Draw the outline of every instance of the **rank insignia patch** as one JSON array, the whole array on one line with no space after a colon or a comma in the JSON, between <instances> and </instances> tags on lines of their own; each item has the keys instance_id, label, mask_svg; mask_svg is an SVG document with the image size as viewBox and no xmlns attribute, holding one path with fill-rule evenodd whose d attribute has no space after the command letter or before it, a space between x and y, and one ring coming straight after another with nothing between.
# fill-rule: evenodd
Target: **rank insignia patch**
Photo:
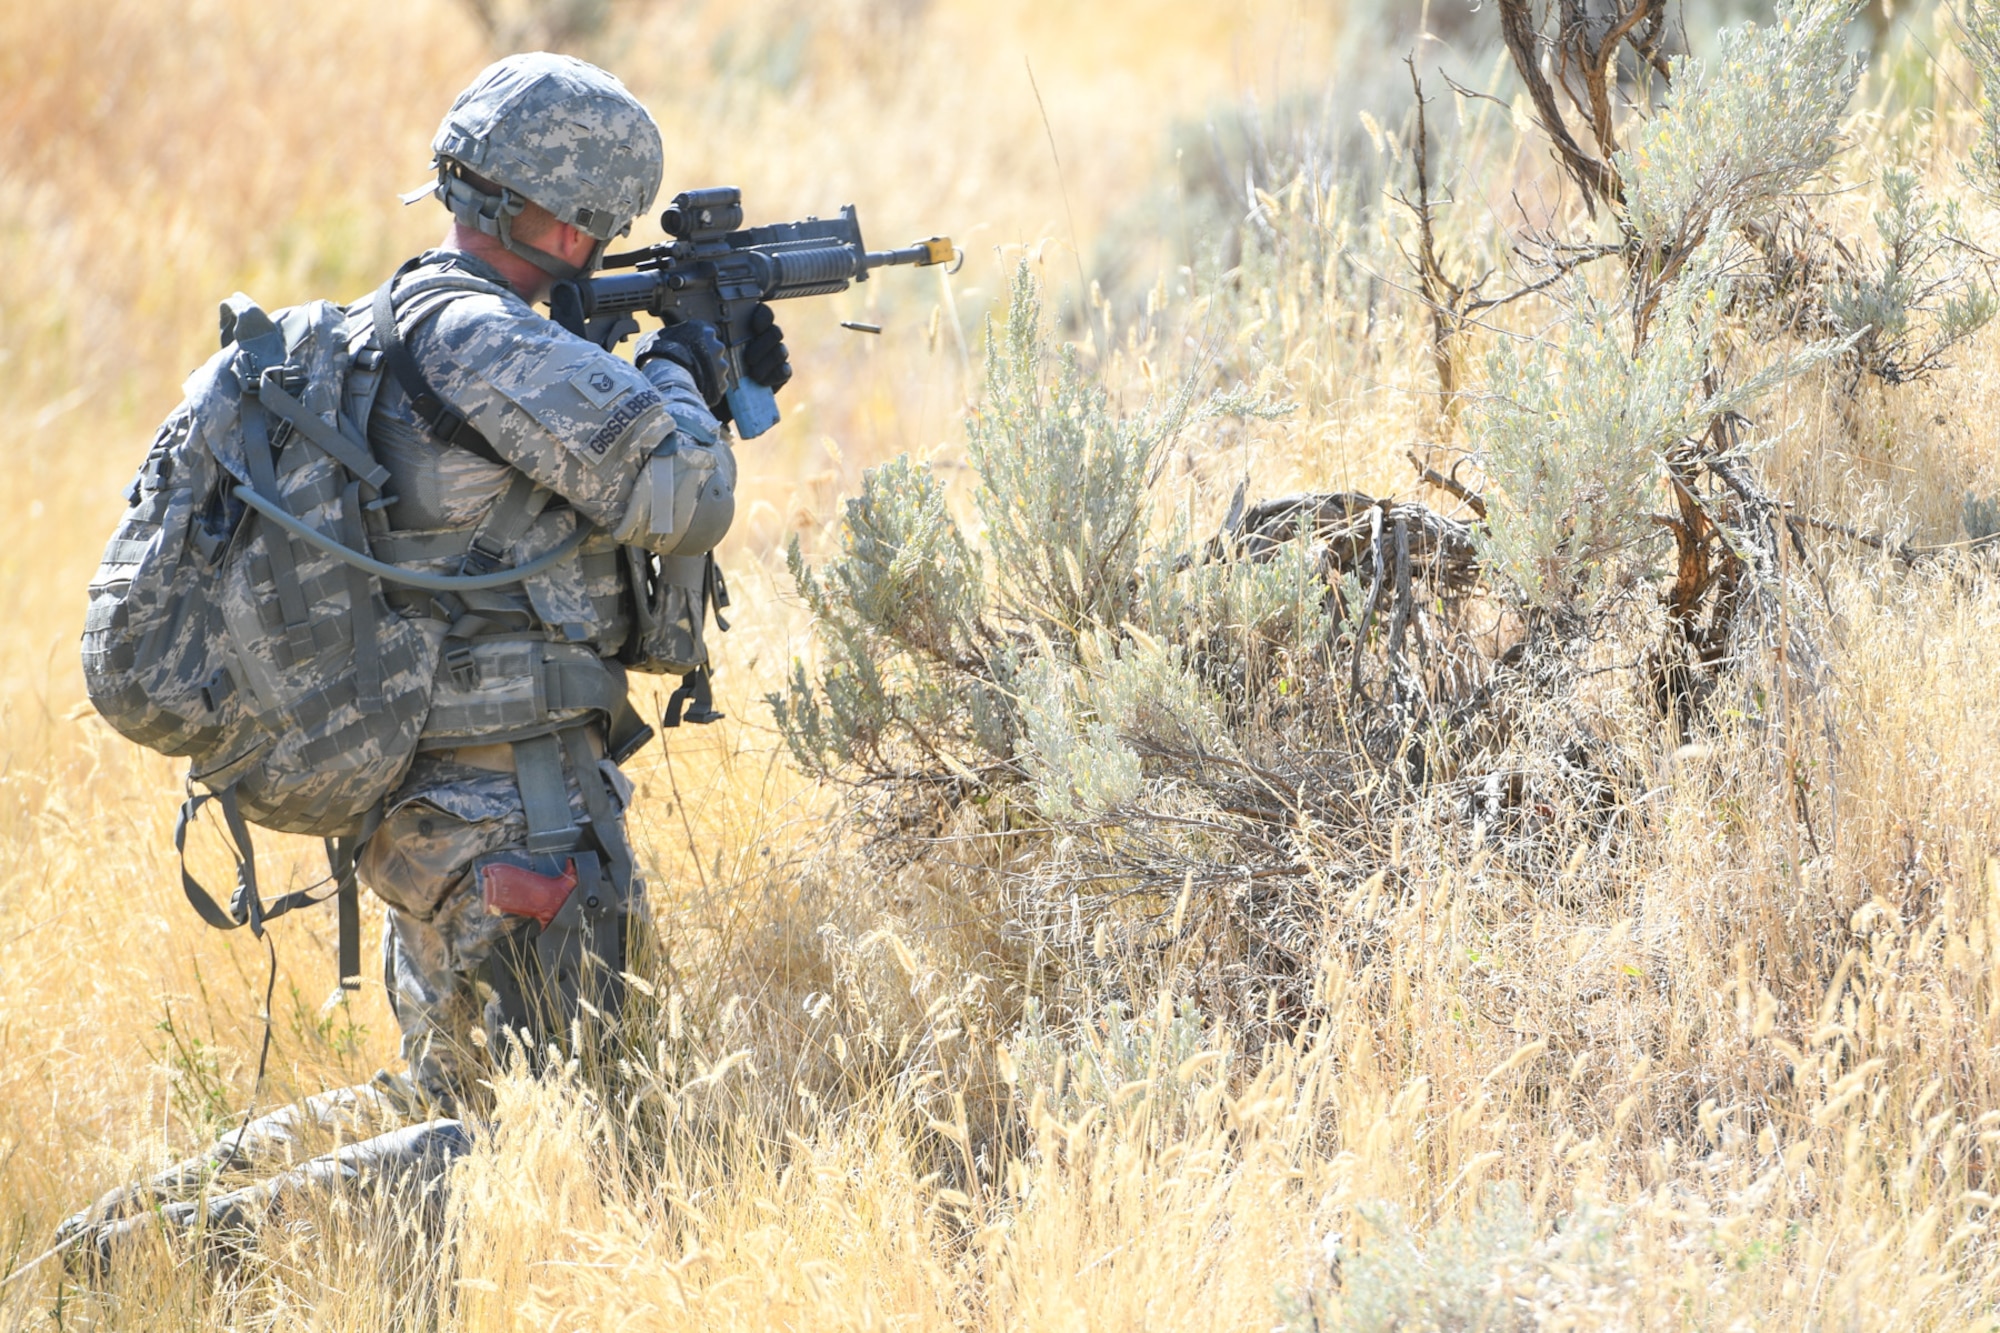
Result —
<instances>
[{"instance_id":1,"label":"rank insignia patch","mask_svg":"<svg viewBox=\"0 0 2000 1333\"><path fill-rule=\"evenodd\" d=\"M595 408L603 408L631 389L632 385L599 366L587 366L584 370L571 378L570 382Z\"/></svg>"}]
</instances>

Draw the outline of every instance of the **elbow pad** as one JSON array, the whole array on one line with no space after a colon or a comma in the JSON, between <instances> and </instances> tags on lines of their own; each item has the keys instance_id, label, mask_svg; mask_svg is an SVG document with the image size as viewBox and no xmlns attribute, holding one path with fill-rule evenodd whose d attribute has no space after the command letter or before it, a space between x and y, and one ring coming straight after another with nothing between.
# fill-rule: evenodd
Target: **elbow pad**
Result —
<instances>
[{"instance_id":1,"label":"elbow pad","mask_svg":"<svg viewBox=\"0 0 2000 1333\"><path fill-rule=\"evenodd\" d=\"M662 555L699 555L714 549L730 527L735 513L736 461L727 440L717 435L705 441L685 427L675 431L649 455L615 536L620 543L638 546Z\"/></svg>"}]
</instances>

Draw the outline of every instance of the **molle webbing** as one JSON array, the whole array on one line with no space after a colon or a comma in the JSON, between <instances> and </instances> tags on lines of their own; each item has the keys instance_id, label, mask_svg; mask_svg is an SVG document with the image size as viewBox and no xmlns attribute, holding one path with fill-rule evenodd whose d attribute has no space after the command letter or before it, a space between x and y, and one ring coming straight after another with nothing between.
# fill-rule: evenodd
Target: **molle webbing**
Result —
<instances>
[{"instance_id":1,"label":"molle webbing","mask_svg":"<svg viewBox=\"0 0 2000 1333\"><path fill-rule=\"evenodd\" d=\"M441 672L420 745L425 750L446 749L475 740L493 742L518 739L586 720L587 714L618 715L626 695L623 676L588 647L556 642L534 635L479 637L466 643L464 676Z\"/></svg>"},{"instance_id":2,"label":"molle webbing","mask_svg":"<svg viewBox=\"0 0 2000 1333\"><path fill-rule=\"evenodd\" d=\"M623 897L628 897L635 865L622 831L615 795L597 757L588 726L576 726L551 734L516 741L513 746L516 779L522 798L527 828L526 848L531 853L569 852L584 847L586 835L576 822L570 805L565 760L581 797L589 829L588 839L604 856L613 881Z\"/></svg>"},{"instance_id":3,"label":"molle webbing","mask_svg":"<svg viewBox=\"0 0 2000 1333\"><path fill-rule=\"evenodd\" d=\"M284 638L295 662L312 658L315 648L312 624L300 584L291 547L281 532L273 532L268 545L269 561L283 624ZM245 461L251 476L252 489L275 504L284 507L275 472L274 456L265 411L246 395L241 408Z\"/></svg>"},{"instance_id":4,"label":"molle webbing","mask_svg":"<svg viewBox=\"0 0 2000 1333\"><path fill-rule=\"evenodd\" d=\"M246 393L254 393L259 403L344 467L378 495L389 481L389 473L373 457L365 445L349 438L334 426L329 425L285 389L273 375L265 374L257 385L245 385Z\"/></svg>"}]
</instances>

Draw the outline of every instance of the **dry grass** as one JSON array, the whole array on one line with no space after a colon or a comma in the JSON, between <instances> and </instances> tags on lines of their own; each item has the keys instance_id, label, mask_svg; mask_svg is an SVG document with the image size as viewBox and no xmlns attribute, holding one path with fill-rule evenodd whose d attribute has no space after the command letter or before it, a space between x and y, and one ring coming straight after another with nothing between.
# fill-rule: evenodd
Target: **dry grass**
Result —
<instances>
[{"instance_id":1,"label":"dry grass","mask_svg":"<svg viewBox=\"0 0 2000 1333\"><path fill-rule=\"evenodd\" d=\"M1139 233L1130 210L1170 174L1166 127L1251 92L1272 103L1376 38L1334 10L1269 1L1107 0L1097 5L759 1L618 6L594 47L662 115L675 181L740 183L762 218L857 203L877 244L949 229L973 256L949 292L902 274L787 318L800 371L777 434L743 451L749 503L725 553L739 598L722 685L730 721L641 759L639 819L664 945L624 1068L500 1082L500 1128L458 1175L442 1252L365 1198L322 1206L220 1276L162 1250L138 1256L98 1300L42 1271L0 1293L0 1327L751 1327L1264 1328L1381 1320L1400 1293L1477 1290L1458 1326L1994 1328L2000 1017L2000 580L1985 570L1921 573L1823 550L1825 678L1789 741L1732 719L1680 749L1614 680L1598 701L1646 839L1608 859L1584 844L1540 880L1505 874L1420 819L1382 833L1397 887L1352 894L1327 936L1374 942L1327 955L1309 1017L1259 1049L1148 997L1056 1036L1016 1036L1031 968L979 869L861 860L828 833L829 800L791 772L758 699L807 641L776 552L794 531L819 544L862 468L905 448L951 462L981 313L1024 251L1077 306L1072 240ZM393 1024L377 987L333 1007L331 914L282 925L273 1078L253 1093L264 951L203 930L179 900L167 836L179 778L90 719L74 659L84 586L136 456L211 341L210 303L239 287L270 304L360 292L440 229L434 207L397 211L438 113L487 55L463 11L439 0L324 6L28 0L0 10L0 394L14 409L0 502L12 529L0 566L0 1260L27 1255L87 1197L201 1144L245 1107L360 1078L394 1058ZM1400 447L1434 429L1416 324L1392 293L1296 262L1327 281L1231 293L1167 272L1151 307L1089 305L1106 375L1128 395L1188 364L1190 342L1251 376L1273 363L1304 406L1295 420L1189 442L1163 483L1207 514L1246 472L1268 493L1299 484L1407 490ZM1769 462L1774 485L1858 521L1953 540L1959 494L2000 476L1987 418L2000 380L1991 334L1935 385L1847 402L1813 388L1772 409L1795 427ZM1867 141L1946 170L1956 121L1914 121L1871 84ZM1468 130L1532 197L1546 164L1502 117ZM280 880L314 875L314 852L274 838ZM1059 181L1022 60L1031 60L1065 169ZM1325 204L1304 189L1268 203L1297 215ZM889 328L865 342L835 327L859 315ZM1491 229L1463 222L1455 244L1490 248ZM1171 246L1136 256L1137 294ZM1902 79L1954 83L1910 56ZM1802 808L1793 781L1833 797Z\"/></svg>"}]
</instances>

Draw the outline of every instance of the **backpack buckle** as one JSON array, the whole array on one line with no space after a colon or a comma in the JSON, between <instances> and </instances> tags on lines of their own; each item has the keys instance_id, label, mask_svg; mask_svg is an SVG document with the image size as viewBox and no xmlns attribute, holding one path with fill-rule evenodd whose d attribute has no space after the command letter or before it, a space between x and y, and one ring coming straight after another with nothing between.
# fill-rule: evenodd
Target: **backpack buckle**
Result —
<instances>
[{"instance_id":1,"label":"backpack buckle","mask_svg":"<svg viewBox=\"0 0 2000 1333\"><path fill-rule=\"evenodd\" d=\"M448 643L442 656L453 684L460 689L467 690L475 688L480 680L479 666L469 643L459 641L455 643Z\"/></svg>"},{"instance_id":2,"label":"backpack buckle","mask_svg":"<svg viewBox=\"0 0 2000 1333\"><path fill-rule=\"evenodd\" d=\"M460 564L460 574L481 575L495 571L500 567L508 552L488 544L483 537L475 536Z\"/></svg>"}]
</instances>

